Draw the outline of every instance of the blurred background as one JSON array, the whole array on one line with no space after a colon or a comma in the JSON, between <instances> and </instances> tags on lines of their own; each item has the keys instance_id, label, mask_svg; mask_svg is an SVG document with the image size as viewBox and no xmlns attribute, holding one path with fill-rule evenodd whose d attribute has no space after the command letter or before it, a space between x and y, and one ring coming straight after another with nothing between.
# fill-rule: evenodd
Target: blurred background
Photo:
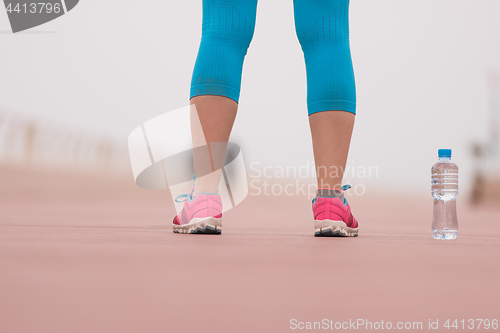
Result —
<instances>
[{"instance_id":1,"label":"blurred background","mask_svg":"<svg viewBox=\"0 0 500 333\"><path fill-rule=\"evenodd\" d=\"M6 13L0 10L0 37L3 47L0 59L0 165L93 172L106 170L133 181L127 157L127 136L135 127L154 116L187 105L191 74L197 54L201 28L201 1L191 0L173 3L154 1L145 5L130 1L107 0L79 2L78 9L58 19L28 31L12 35ZM498 196L499 178L500 78L499 2L495 0L450 0L409 2L356 0L351 3L351 40L358 92L358 108L355 128L348 165L354 168L375 166L378 172L370 178L345 177L350 184L363 183L368 193L380 191L429 195L430 166L437 160L437 148L453 148L453 159L460 167L461 196L479 201ZM256 31L245 62L239 113L231 140L240 145L247 165L257 162L263 167L268 165L279 167L312 165L313 157L307 118L305 68L302 53L295 34L292 2L283 0L259 1Z\"/></svg>"},{"instance_id":2,"label":"blurred background","mask_svg":"<svg viewBox=\"0 0 500 333\"><path fill-rule=\"evenodd\" d=\"M163 1L83 0L72 11L50 23L12 35L6 12L0 9L0 290L0 321L4 332L289 332L289 319L308 321L330 318L341 321L362 318L373 321L421 321L476 318L495 319L499 308L500 240L500 25L498 0L352 0L350 13L352 52L357 82L358 107L345 184L350 182L349 201L361 227L358 239L315 239L309 199L302 196L248 196L237 208L224 213L224 229L222 237L175 237L170 226L175 211L168 191L142 189L135 185L128 154L127 139L131 131L156 116L188 105L191 76L201 36L201 0ZM245 62L239 111L231 140L240 146L250 181L267 167L277 172L288 167L313 169L313 158L306 107L306 74L302 52L295 33L292 0L259 0L256 31ZM431 237L432 199L430 191L431 166L438 160L437 149L452 148L454 161L459 167L460 186L457 207L460 233L456 241L436 241ZM295 179L274 178L268 183L295 183ZM298 181L314 185L312 172ZM364 195L352 195L358 185L365 187ZM356 171L375 170L370 177Z\"/></svg>"}]
</instances>

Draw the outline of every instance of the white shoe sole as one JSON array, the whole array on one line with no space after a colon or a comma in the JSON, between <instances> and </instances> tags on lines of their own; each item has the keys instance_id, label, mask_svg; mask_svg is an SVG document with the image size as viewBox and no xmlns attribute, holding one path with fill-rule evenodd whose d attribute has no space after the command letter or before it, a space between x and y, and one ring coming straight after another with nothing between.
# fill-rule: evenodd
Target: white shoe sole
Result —
<instances>
[{"instance_id":1,"label":"white shoe sole","mask_svg":"<svg viewBox=\"0 0 500 333\"><path fill-rule=\"evenodd\" d=\"M173 233L192 234L221 234L222 218L207 217L209 218L194 218L188 224L180 225L173 225Z\"/></svg>"},{"instance_id":2,"label":"white shoe sole","mask_svg":"<svg viewBox=\"0 0 500 333\"><path fill-rule=\"evenodd\" d=\"M347 227L344 221L320 220L315 220L315 230L316 228L315 236L318 237L357 237L359 228L353 228Z\"/></svg>"}]
</instances>

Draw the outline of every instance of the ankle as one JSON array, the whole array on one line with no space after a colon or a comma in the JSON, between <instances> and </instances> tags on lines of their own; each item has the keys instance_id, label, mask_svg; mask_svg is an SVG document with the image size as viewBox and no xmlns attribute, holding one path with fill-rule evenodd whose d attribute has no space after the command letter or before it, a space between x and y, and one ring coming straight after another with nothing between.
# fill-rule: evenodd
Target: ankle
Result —
<instances>
[{"instance_id":1,"label":"ankle","mask_svg":"<svg viewBox=\"0 0 500 333\"><path fill-rule=\"evenodd\" d=\"M218 189L219 188L202 187L202 188L195 187L194 191L193 192L193 197L199 194L204 193L214 194L219 192Z\"/></svg>"},{"instance_id":2,"label":"ankle","mask_svg":"<svg viewBox=\"0 0 500 333\"><path fill-rule=\"evenodd\" d=\"M341 180L335 179L337 180L333 180L329 179L331 180L318 180L317 187L318 189L337 190L341 191L342 189L342 185Z\"/></svg>"}]
</instances>

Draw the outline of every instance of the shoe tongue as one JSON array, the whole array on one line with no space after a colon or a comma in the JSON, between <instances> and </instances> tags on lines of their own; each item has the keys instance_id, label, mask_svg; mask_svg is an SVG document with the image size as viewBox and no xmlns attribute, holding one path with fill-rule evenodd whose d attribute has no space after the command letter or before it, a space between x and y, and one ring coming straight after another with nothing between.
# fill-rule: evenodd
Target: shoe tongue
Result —
<instances>
[{"instance_id":1,"label":"shoe tongue","mask_svg":"<svg viewBox=\"0 0 500 333\"><path fill-rule=\"evenodd\" d=\"M317 189L316 197L336 198L340 198L342 202L344 199L344 194L343 192L339 190L327 189Z\"/></svg>"}]
</instances>

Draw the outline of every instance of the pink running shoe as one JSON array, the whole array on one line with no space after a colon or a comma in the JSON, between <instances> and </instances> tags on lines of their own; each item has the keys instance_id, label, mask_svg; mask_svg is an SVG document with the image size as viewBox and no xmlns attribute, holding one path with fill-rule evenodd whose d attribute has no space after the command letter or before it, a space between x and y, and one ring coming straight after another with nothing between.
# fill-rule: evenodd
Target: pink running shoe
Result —
<instances>
[{"instance_id":1,"label":"pink running shoe","mask_svg":"<svg viewBox=\"0 0 500 333\"><path fill-rule=\"evenodd\" d=\"M193 197L192 194L194 190L194 186L191 193L178 196L175 200L177 202L184 202L184 206L182 210L173 220L173 232L175 233L208 234L221 234L222 216L222 203L220 195L216 193L201 193ZM177 200L184 197L184 200Z\"/></svg>"},{"instance_id":2,"label":"pink running shoe","mask_svg":"<svg viewBox=\"0 0 500 333\"><path fill-rule=\"evenodd\" d=\"M359 231L357 220L352 216L350 207L342 192L352 187L349 185L342 186L342 191L327 189L318 189L316 198L312 201L312 205L315 222L315 237L358 237L358 229Z\"/></svg>"}]
</instances>

